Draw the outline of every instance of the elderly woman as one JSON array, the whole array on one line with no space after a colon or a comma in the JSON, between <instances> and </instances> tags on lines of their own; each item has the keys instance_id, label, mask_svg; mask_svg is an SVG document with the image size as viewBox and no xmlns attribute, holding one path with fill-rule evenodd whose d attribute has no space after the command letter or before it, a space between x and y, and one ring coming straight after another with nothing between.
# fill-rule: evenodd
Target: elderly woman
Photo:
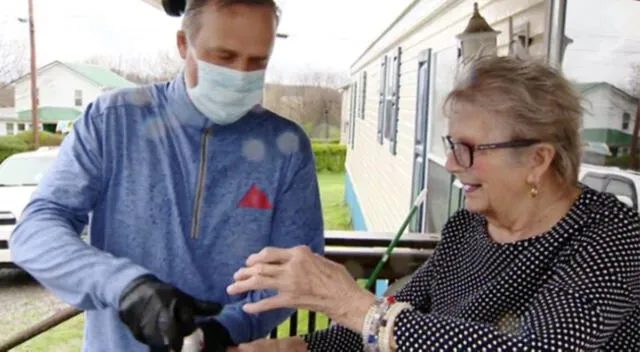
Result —
<instances>
[{"instance_id":1,"label":"elderly woman","mask_svg":"<svg viewBox=\"0 0 640 352\"><path fill-rule=\"evenodd\" d=\"M566 80L543 64L499 57L479 59L471 65L470 74L447 97L449 135L443 138L448 148L446 168L463 183L466 198L465 207L450 218L441 231L441 242L428 262L421 267L395 297L378 298L358 286L344 268L303 248L285 249L270 248L250 257L245 268L238 271L227 292L234 294L256 289L277 289L278 295L243 307L247 312L258 312L281 307L299 307L325 313L339 325L309 335L278 340L262 340L239 346L239 351L335 351L578 350L640 351L640 222L638 214L611 195L598 192L578 183L581 147L579 132L581 112L579 100Z\"/></svg>"}]
</instances>

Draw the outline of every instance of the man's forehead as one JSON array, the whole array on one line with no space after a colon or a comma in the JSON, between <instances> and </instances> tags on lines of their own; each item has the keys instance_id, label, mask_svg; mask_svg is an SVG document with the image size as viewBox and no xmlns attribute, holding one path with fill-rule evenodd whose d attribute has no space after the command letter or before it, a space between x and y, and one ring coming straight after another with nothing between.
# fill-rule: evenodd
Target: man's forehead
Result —
<instances>
[{"instance_id":1,"label":"man's forehead","mask_svg":"<svg viewBox=\"0 0 640 352\"><path fill-rule=\"evenodd\" d=\"M198 49L206 51L224 50L262 56L270 51L275 34L275 17L269 16L269 9L264 6L232 5L224 8L209 10L201 14L200 22L200 29L195 43Z\"/></svg>"},{"instance_id":2,"label":"man's forehead","mask_svg":"<svg viewBox=\"0 0 640 352\"><path fill-rule=\"evenodd\" d=\"M200 13L201 17L209 19L204 21L203 25L208 23L213 24L221 22L223 23L227 22L253 20L261 20L261 22L271 22L275 25L277 21L276 9L269 5L236 3L223 6L218 5L214 2L209 2L202 10Z\"/></svg>"}]
</instances>

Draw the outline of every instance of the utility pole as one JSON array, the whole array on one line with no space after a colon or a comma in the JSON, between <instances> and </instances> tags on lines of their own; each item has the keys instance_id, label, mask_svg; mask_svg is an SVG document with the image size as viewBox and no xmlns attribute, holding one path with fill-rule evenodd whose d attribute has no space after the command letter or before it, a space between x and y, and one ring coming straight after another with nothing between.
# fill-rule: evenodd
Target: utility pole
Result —
<instances>
[{"instance_id":1,"label":"utility pole","mask_svg":"<svg viewBox=\"0 0 640 352\"><path fill-rule=\"evenodd\" d=\"M33 135L33 144L36 149L39 147L39 131L38 110L39 100L38 102L37 75L36 61L35 38L35 31L33 9L33 0L28 0L30 43L30 70L31 92L31 120Z\"/></svg>"},{"instance_id":2,"label":"utility pole","mask_svg":"<svg viewBox=\"0 0 640 352\"><path fill-rule=\"evenodd\" d=\"M637 160L638 148L638 137L640 129L640 101L637 105L635 121L634 126L633 134L631 142L631 148L630 152L629 165L628 164L629 169L636 170L638 164Z\"/></svg>"},{"instance_id":3,"label":"utility pole","mask_svg":"<svg viewBox=\"0 0 640 352\"><path fill-rule=\"evenodd\" d=\"M330 121L329 117L330 109L329 107L325 107L324 113L325 117L325 137L328 141L330 138ZM333 103L329 103L327 104L331 104Z\"/></svg>"}]
</instances>

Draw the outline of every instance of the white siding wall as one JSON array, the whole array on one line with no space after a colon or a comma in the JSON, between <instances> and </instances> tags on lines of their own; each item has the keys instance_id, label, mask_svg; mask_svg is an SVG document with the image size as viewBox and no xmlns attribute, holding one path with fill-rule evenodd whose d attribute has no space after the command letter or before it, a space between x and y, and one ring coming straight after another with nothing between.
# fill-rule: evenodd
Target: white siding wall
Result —
<instances>
[{"instance_id":1,"label":"white siding wall","mask_svg":"<svg viewBox=\"0 0 640 352\"><path fill-rule=\"evenodd\" d=\"M609 90L604 87L606 86L599 86L588 91L582 96L583 118L583 128L588 129L606 129L613 125L612 116L609 115L608 111L610 103L610 95Z\"/></svg>"},{"instance_id":2,"label":"white siding wall","mask_svg":"<svg viewBox=\"0 0 640 352\"><path fill-rule=\"evenodd\" d=\"M623 132L628 134L632 134L633 132L634 125L637 107L637 104L630 100L624 96L618 93L613 90L610 91L611 97L611 107L609 111L612 119L612 123L610 128L619 130ZM623 115L626 111L630 116L630 120L628 129L624 130L622 129L623 119Z\"/></svg>"},{"instance_id":3,"label":"white siding wall","mask_svg":"<svg viewBox=\"0 0 640 352\"><path fill-rule=\"evenodd\" d=\"M8 131L7 124L14 124L16 127L14 127L14 131L17 130L17 124L13 123L16 117L15 111L13 107L4 107L0 109L0 136L7 135Z\"/></svg>"},{"instance_id":4,"label":"white siding wall","mask_svg":"<svg viewBox=\"0 0 640 352\"><path fill-rule=\"evenodd\" d=\"M101 88L61 64L57 64L39 73L37 82L39 93L39 106L75 107L75 90L83 90L83 106L77 108L81 110L101 93ZM28 76L15 84L15 107L16 111L31 110L31 103L30 82Z\"/></svg>"},{"instance_id":5,"label":"white siding wall","mask_svg":"<svg viewBox=\"0 0 640 352\"><path fill-rule=\"evenodd\" d=\"M31 129L31 124L16 120L0 120L0 136L7 135L13 135L23 131Z\"/></svg>"},{"instance_id":6,"label":"white siding wall","mask_svg":"<svg viewBox=\"0 0 640 352\"><path fill-rule=\"evenodd\" d=\"M357 78L363 70L367 70L365 120L356 119L355 148L348 150L347 167L357 194L369 231L392 231L400 225L409 209L411 196L412 158L417 82L418 56L424 49L433 48L438 60L431 65L438 67L432 80L432 86L438 99L443 98L451 87L457 51L455 35L464 30L472 13L473 0L423 0L376 43L352 66L352 77ZM507 53L509 16L513 17L514 27L528 21L534 41L530 51L537 57L544 57L545 0L490 0L478 1L481 13L494 28L503 32L498 39L500 53ZM387 53L392 60L398 46L402 46L399 113L397 140L397 155L391 155L387 139L382 146L376 142L380 75L380 59ZM431 144L437 160L441 161L443 154L440 137L445 131L446 123L439 104L431 103Z\"/></svg>"},{"instance_id":7,"label":"white siding wall","mask_svg":"<svg viewBox=\"0 0 640 352\"><path fill-rule=\"evenodd\" d=\"M606 85L601 85L586 92L583 98L582 106L585 110L583 116L583 128L594 129L612 129L631 134L633 130L633 124L635 120L635 114L637 107L634 102L617 93ZM629 113L631 119L627 130L622 130L623 112Z\"/></svg>"}]
</instances>

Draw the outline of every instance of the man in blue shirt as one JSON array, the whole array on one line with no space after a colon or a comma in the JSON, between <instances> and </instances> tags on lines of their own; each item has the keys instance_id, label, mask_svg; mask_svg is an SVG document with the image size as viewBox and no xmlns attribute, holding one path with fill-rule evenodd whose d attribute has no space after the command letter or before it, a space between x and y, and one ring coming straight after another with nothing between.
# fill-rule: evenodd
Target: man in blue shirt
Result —
<instances>
[{"instance_id":1,"label":"man in blue shirt","mask_svg":"<svg viewBox=\"0 0 640 352\"><path fill-rule=\"evenodd\" d=\"M306 245L323 255L323 224L313 156L309 139L296 124L260 107L265 71L274 43L278 9L272 0L191 0L176 7L170 0L171 12L184 12L183 27L177 36L179 50L185 61L184 71L170 82L108 92L90 104L63 142L59 156L33 195L9 241L13 260L64 301L85 310L84 351L148 351L150 346L180 350L182 339L199 327L204 331L206 351L223 351L229 346L263 337L291 314L292 310L277 310L252 316L242 310L243 303L259 300L275 292L259 291L240 296L228 296L225 291L237 269L243 266L247 256L267 246L287 247ZM81 240L78 233L89 223L89 244Z\"/></svg>"}]
</instances>

